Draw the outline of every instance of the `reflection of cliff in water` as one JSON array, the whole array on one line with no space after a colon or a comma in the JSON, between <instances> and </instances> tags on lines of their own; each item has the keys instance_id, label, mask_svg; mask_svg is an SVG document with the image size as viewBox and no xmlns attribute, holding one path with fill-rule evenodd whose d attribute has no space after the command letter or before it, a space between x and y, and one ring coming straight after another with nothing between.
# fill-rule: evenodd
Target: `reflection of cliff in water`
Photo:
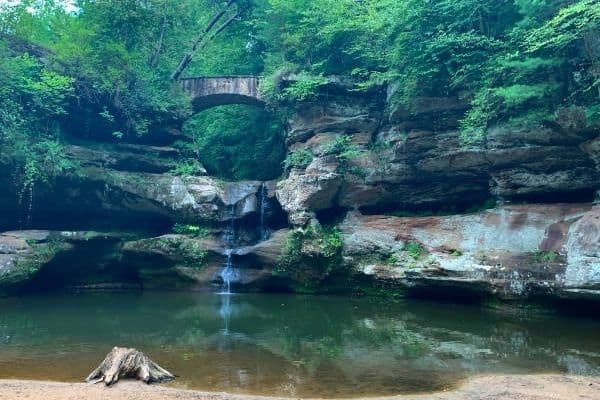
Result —
<instances>
[{"instance_id":1,"label":"reflection of cliff in water","mask_svg":"<svg viewBox=\"0 0 600 400\"><path fill-rule=\"evenodd\" d=\"M201 389L296 395L373 394L373 387L381 388L379 394L429 389L445 386L471 374L503 372L567 372L600 375L600 347L596 335L600 327L598 321L526 313L514 315L465 306L433 304L411 301L390 304L376 299L358 299L278 295L243 295L221 296L211 294L147 293L143 294L89 294L76 297L43 297L1 301L0 328L0 378L9 376L27 378L36 370L43 379L57 379L48 371L39 371L50 361L67 365L62 379L79 379L83 369L116 344L139 347L180 376L178 382Z\"/></svg>"}]
</instances>

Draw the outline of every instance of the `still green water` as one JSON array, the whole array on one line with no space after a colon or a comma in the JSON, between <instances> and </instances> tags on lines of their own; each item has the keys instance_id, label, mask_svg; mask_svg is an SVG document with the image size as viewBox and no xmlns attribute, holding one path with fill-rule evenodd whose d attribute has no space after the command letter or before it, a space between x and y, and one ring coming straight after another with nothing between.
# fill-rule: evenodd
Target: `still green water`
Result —
<instances>
[{"instance_id":1,"label":"still green water","mask_svg":"<svg viewBox=\"0 0 600 400\"><path fill-rule=\"evenodd\" d=\"M580 374L600 374L600 321L513 310L500 312L476 307L412 301L396 303L378 299L256 294L223 295L188 293L99 293L93 294L35 296L0 300L0 378L43 379L80 382L115 345L137 347L179 377L172 386L215 391L294 396L350 397L438 390L452 386L465 377L483 373L520 373L565 372Z\"/></svg>"}]
</instances>

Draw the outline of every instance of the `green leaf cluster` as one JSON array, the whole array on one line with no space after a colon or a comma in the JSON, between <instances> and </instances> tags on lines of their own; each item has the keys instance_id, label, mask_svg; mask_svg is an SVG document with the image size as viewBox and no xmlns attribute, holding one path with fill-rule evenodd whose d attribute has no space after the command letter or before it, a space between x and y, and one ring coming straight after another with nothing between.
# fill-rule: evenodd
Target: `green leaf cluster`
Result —
<instances>
[{"instance_id":1,"label":"green leaf cluster","mask_svg":"<svg viewBox=\"0 0 600 400\"><path fill-rule=\"evenodd\" d=\"M291 278L305 289L317 290L320 284L330 276L346 273L342 259L343 239L341 232L334 228L327 228L310 226L303 229L297 229L289 233L282 255L278 261L276 268L278 274Z\"/></svg>"},{"instance_id":2,"label":"green leaf cluster","mask_svg":"<svg viewBox=\"0 0 600 400\"><path fill-rule=\"evenodd\" d=\"M308 149L301 149L290 152L284 161L284 166L287 171L293 168L301 169L305 169L311 163L314 158L312 151Z\"/></svg>"},{"instance_id":3,"label":"green leaf cluster","mask_svg":"<svg viewBox=\"0 0 600 400\"><path fill-rule=\"evenodd\" d=\"M199 238L203 238L208 236L209 232L206 228L197 225L189 224L176 223L173 227L173 233L187 235Z\"/></svg>"}]
</instances>

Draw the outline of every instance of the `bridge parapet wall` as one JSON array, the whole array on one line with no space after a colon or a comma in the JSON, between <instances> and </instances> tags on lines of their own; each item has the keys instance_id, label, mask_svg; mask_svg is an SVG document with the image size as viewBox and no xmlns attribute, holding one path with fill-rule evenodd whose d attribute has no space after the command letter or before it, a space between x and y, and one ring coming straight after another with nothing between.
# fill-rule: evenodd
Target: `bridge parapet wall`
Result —
<instances>
[{"instance_id":1,"label":"bridge parapet wall","mask_svg":"<svg viewBox=\"0 0 600 400\"><path fill-rule=\"evenodd\" d=\"M260 96L258 88L259 82L259 78L255 76L224 76L220 77L199 77L182 79L181 82L183 89L192 94L194 98L216 95L230 95L250 97L259 100Z\"/></svg>"}]
</instances>

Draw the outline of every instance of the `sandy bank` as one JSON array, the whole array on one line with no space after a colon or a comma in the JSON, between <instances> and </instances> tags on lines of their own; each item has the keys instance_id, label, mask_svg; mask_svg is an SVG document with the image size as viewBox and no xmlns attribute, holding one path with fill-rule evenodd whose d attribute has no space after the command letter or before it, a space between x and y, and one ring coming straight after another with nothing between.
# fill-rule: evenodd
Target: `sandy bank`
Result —
<instances>
[{"instance_id":1,"label":"sandy bank","mask_svg":"<svg viewBox=\"0 0 600 400\"><path fill-rule=\"evenodd\" d=\"M550 400L600 400L600 377L588 377L557 375L495 375L475 377L465 382L458 388L451 391L430 394L394 396L387 399L406 400ZM264 400L277 398L201 392L145 385L137 382L128 381L120 383L110 389L100 385L89 385L81 383L67 383L9 380L0 380L0 399L5 400L157 400Z\"/></svg>"}]
</instances>

